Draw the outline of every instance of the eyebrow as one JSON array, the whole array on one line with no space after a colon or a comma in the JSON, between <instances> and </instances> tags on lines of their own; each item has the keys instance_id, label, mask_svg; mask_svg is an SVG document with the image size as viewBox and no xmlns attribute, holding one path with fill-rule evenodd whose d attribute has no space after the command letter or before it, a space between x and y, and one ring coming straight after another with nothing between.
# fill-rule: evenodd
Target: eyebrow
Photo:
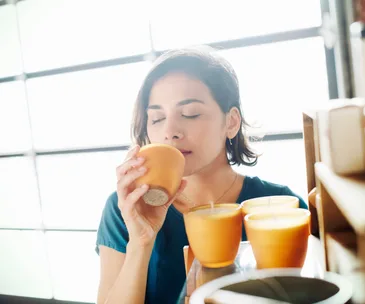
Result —
<instances>
[{"instance_id":1,"label":"eyebrow","mask_svg":"<svg viewBox=\"0 0 365 304\"><path fill-rule=\"evenodd\" d=\"M186 99L184 100L183 100L177 103L177 106L181 106L193 103L199 103L203 104L205 103L201 100L195 99ZM147 107L148 111L150 109L159 109L163 108L159 105L151 105Z\"/></svg>"}]
</instances>

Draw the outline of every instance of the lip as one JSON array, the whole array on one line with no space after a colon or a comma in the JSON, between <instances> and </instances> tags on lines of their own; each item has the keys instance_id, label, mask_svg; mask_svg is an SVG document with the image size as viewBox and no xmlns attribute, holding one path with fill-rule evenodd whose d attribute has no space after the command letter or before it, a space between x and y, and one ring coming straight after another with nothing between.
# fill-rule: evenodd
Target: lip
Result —
<instances>
[{"instance_id":1,"label":"lip","mask_svg":"<svg viewBox=\"0 0 365 304\"><path fill-rule=\"evenodd\" d=\"M193 152L192 151L181 149L178 150L185 156L189 155Z\"/></svg>"}]
</instances>

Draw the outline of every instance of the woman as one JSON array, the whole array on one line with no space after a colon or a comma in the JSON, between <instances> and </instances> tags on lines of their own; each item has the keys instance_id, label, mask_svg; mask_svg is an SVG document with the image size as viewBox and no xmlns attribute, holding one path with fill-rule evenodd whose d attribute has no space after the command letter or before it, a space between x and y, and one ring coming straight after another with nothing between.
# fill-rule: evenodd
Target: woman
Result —
<instances>
[{"instance_id":1,"label":"woman","mask_svg":"<svg viewBox=\"0 0 365 304\"><path fill-rule=\"evenodd\" d=\"M188 244L182 214L192 207L209 202L240 202L255 197L273 195L295 195L288 187L267 182L255 177L239 175L231 168L234 164L252 166L257 163L257 156L250 147L245 133L247 126L241 111L239 89L237 77L231 65L211 51L194 49L170 51L159 58L147 76L140 90L133 117L132 134L137 145L129 151L124 163L117 168L117 191L108 198L103 213L97 237L97 248L101 261L101 273L98 297L98 303L175 303L185 281L183 246ZM177 147L184 154L186 161L184 177L177 195L166 205L159 207L147 206L140 197L148 190L148 184L135 189L132 182L146 172L142 159L136 157L140 147L148 143L165 143ZM307 208L306 204L300 197L300 207ZM247 238L243 230L243 241Z\"/></svg>"}]
</instances>

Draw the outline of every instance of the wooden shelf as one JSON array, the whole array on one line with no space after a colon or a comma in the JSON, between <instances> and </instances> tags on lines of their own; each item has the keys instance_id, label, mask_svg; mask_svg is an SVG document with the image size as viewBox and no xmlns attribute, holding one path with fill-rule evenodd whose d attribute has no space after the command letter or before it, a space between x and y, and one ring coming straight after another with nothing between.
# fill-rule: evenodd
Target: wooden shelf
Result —
<instances>
[{"instance_id":1,"label":"wooden shelf","mask_svg":"<svg viewBox=\"0 0 365 304\"><path fill-rule=\"evenodd\" d=\"M321 241L323 248L326 270L338 273L344 276L352 283L353 289L353 296L350 303L359 304L365 304L365 175L348 177L337 175L326 165L322 161L320 153L321 142L318 133L318 128L317 113L319 109L303 111L303 128L306 157L307 183L309 192L315 185L316 189L316 198L315 207L310 205L312 211L319 217L313 216L312 219L318 218L318 223ZM343 155L343 157L351 157L351 155ZM331 107L335 104L331 100Z\"/></svg>"},{"instance_id":2,"label":"wooden shelf","mask_svg":"<svg viewBox=\"0 0 365 304\"><path fill-rule=\"evenodd\" d=\"M340 176L334 173L323 163L315 163L315 169L316 175L319 180L326 189L328 193L336 204L339 209L358 235L365 235L365 176L349 177Z\"/></svg>"},{"instance_id":3,"label":"wooden shelf","mask_svg":"<svg viewBox=\"0 0 365 304\"><path fill-rule=\"evenodd\" d=\"M353 287L352 303L365 303L365 275L363 262L358 258L356 250L356 237L352 231L349 232L327 233L326 238L328 249L329 271L336 272L342 275L350 281Z\"/></svg>"},{"instance_id":4,"label":"wooden shelf","mask_svg":"<svg viewBox=\"0 0 365 304\"><path fill-rule=\"evenodd\" d=\"M356 252L357 251L356 236L353 232L339 232L335 233L330 233L326 234L326 241L327 241L329 257L328 256L329 264L329 270L342 274L347 274L358 269L359 265L361 265Z\"/></svg>"},{"instance_id":5,"label":"wooden shelf","mask_svg":"<svg viewBox=\"0 0 365 304\"><path fill-rule=\"evenodd\" d=\"M313 109L306 109L302 111L302 113L304 116L305 119L307 117L313 120L316 119L317 111Z\"/></svg>"}]
</instances>

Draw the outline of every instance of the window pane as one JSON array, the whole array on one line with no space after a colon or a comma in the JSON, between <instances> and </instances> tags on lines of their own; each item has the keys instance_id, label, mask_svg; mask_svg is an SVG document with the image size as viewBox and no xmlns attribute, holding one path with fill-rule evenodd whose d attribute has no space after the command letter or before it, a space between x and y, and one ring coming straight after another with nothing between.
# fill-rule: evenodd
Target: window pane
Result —
<instances>
[{"instance_id":1,"label":"window pane","mask_svg":"<svg viewBox=\"0 0 365 304\"><path fill-rule=\"evenodd\" d=\"M54 298L59 300L87 302L96 303L99 278L99 258L95 251L96 233L84 232L47 232L46 234L51 268L52 283L54 292Z\"/></svg>"},{"instance_id":2,"label":"window pane","mask_svg":"<svg viewBox=\"0 0 365 304\"><path fill-rule=\"evenodd\" d=\"M263 154L259 159L257 165L253 167L234 167L237 171L245 175L256 176L268 181L288 186L305 200L307 200L306 166L305 159L305 149L303 140L287 140L283 141L275 141L256 143L255 147Z\"/></svg>"},{"instance_id":3,"label":"window pane","mask_svg":"<svg viewBox=\"0 0 365 304\"><path fill-rule=\"evenodd\" d=\"M25 98L24 87L23 82L17 81L15 82L4 83L0 84L0 153L12 153L28 151L31 147L29 123Z\"/></svg>"},{"instance_id":4,"label":"window pane","mask_svg":"<svg viewBox=\"0 0 365 304\"><path fill-rule=\"evenodd\" d=\"M258 120L267 132L296 131L302 129L302 119L301 112L303 108L313 107L326 102L329 98L324 48L322 37L305 39L227 50L218 52L230 61L235 69L239 79L243 112L251 122Z\"/></svg>"},{"instance_id":5,"label":"window pane","mask_svg":"<svg viewBox=\"0 0 365 304\"><path fill-rule=\"evenodd\" d=\"M97 229L100 219L102 210L109 195L116 190L116 178L115 173L116 167L122 163L126 155L127 151L119 151L117 152L105 152L63 155L55 156L42 156L38 157L38 163L42 204L44 214L45 224L47 228L72 228Z\"/></svg>"},{"instance_id":6,"label":"window pane","mask_svg":"<svg viewBox=\"0 0 365 304\"><path fill-rule=\"evenodd\" d=\"M93 0L80 0L76 1L70 0L26 0L18 4L22 43L24 48L25 66L27 72L35 71L72 65L101 60L132 55L149 52L150 46L148 20L141 7L143 0L132 1L106 0L101 1Z\"/></svg>"},{"instance_id":7,"label":"window pane","mask_svg":"<svg viewBox=\"0 0 365 304\"><path fill-rule=\"evenodd\" d=\"M16 157L12 158L0 158L0 228L41 228L41 220L40 207L38 197L36 181L33 164L30 158L22 157Z\"/></svg>"},{"instance_id":8,"label":"window pane","mask_svg":"<svg viewBox=\"0 0 365 304\"><path fill-rule=\"evenodd\" d=\"M155 48L159 50L184 46L246 37L311 27L321 25L321 20L320 1L316 0L278 0L274 1L270 0L259 1L243 0L210 1L208 5L205 1L175 1L159 0L154 7L151 24L152 24L152 35Z\"/></svg>"},{"instance_id":9,"label":"window pane","mask_svg":"<svg viewBox=\"0 0 365 304\"><path fill-rule=\"evenodd\" d=\"M0 78L10 76L19 75L22 71L20 50L18 34L16 16L15 6L11 5L0 6L0 24L1 22L0 31Z\"/></svg>"},{"instance_id":10,"label":"window pane","mask_svg":"<svg viewBox=\"0 0 365 304\"><path fill-rule=\"evenodd\" d=\"M29 297L42 298L52 298L52 292L51 281L49 275L48 261L46 253L44 233L37 231L12 231L0 230L0 294Z\"/></svg>"},{"instance_id":11,"label":"window pane","mask_svg":"<svg viewBox=\"0 0 365 304\"><path fill-rule=\"evenodd\" d=\"M122 145L130 142L130 128L132 109L138 93L139 88L149 65L147 62L125 65L39 78L27 81L35 146L37 150L50 149L60 149L99 146Z\"/></svg>"}]
</instances>

